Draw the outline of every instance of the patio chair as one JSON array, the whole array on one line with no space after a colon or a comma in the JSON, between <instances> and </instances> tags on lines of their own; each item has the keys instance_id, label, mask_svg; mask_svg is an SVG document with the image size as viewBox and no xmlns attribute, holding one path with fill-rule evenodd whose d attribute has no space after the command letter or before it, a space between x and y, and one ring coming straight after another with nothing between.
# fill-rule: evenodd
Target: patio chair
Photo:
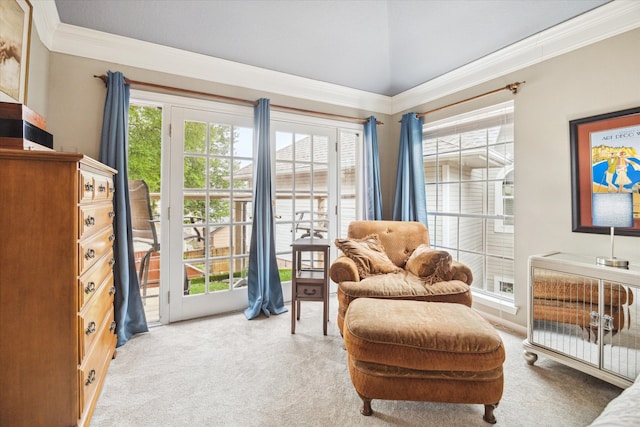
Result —
<instances>
[{"instance_id":1,"label":"patio chair","mask_svg":"<svg viewBox=\"0 0 640 427\"><path fill-rule=\"evenodd\" d=\"M147 289L149 282L149 270L152 254L160 251L160 243L158 230L156 226L159 220L154 217L152 211L148 185L144 180L130 180L128 184L131 210L132 230L132 238L134 246L134 251L146 250L140 262L138 276L143 299L147 297ZM192 216L184 218L188 223L193 224L193 234L185 237L185 239L195 239L200 242L204 241L203 231L198 228L198 223L201 223L204 219ZM189 294L189 280L185 269L184 278L184 286L183 288L185 296Z\"/></svg>"},{"instance_id":2,"label":"patio chair","mask_svg":"<svg viewBox=\"0 0 640 427\"><path fill-rule=\"evenodd\" d=\"M326 238L327 234L327 214L322 212L315 212L316 219L320 219L323 221L316 222L312 222L312 213L309 211L295 211L296 221L295 232L302 232L302 234L299 238L313 237L322 238Z\"/></svg>"},{"instance_id":3,"label":"patio chair","mask_svg":"<svg viewBox=\"0 0 640 427\"><path fill-rule=\"evenodd\" d=\"M157 219L154 219L151 206L148 186L144 180L131 180L128 184L131 211L132 237L135 252L146 248L146 251L140 261L138 276L143 298L147 297L147 290L150 260L153 253L160 251L160 246L158 232L156 228Z\"/></svg>"}]
</instances>

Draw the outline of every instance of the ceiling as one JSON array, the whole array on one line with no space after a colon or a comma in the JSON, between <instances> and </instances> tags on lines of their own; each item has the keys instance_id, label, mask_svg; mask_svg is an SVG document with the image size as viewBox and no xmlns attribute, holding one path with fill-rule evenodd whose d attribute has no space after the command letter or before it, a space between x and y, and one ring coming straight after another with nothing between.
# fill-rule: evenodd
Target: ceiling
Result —
<instances>
[{"instance_id":1,"label":"ceiling","mask_svg":"<svg viewBox=\"0 0 640 427\"><path fill-rule=\"evenodd\" d=\"M309 0L99 0L91 1L55 0L60 22L245 64L382 95L393 96L412 88L609 2L605 0Z\"/></svg>"}]
</instances>

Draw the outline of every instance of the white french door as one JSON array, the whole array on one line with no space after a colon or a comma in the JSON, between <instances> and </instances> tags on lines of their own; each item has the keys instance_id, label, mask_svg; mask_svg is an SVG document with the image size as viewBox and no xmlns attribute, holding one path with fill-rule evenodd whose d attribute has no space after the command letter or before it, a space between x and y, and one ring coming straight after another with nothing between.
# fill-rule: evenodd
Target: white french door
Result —
<instances>
[{"instance_id":1,"label":"white french door","mask_svg":"<svg viewBox=\"0 0 640 427\"><path fill-rule=\"evenodd\" d=\"M335 238L338 212L339 177L338 173L337 148L338 131L334 125L325 127L271 119L272 162L275 173L274 185L275 204L276 252L280 266L291 266L291 243L296 239L304 237L324 238L331 241ZM309 259L303 263L312 263L317 267L331 260ZM285 286L285 299L290 299L291 287Z\"/></svg>"},{"instance_id":2,"label":"white french door","mask_svg":"<svg viewBox=\"0 0 640 427\"><path fill-rule=\"evenodd\" d=\"M170 181L169 246L170 265L170 296L169 300L170 322L242 309L247 307L247 275L251 232L253 169L253 119L248 115L238 115L177 107L171 107Z\"/></svg>"}]
</instances>

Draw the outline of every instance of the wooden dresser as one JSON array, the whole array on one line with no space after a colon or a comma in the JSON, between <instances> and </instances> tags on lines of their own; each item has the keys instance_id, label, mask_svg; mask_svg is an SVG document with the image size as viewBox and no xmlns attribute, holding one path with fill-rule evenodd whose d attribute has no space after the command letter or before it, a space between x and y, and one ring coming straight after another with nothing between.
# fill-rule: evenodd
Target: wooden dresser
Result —
<instances>
[{"instance_id":1,"label":"wooden dresser","mask_svg":"<svg viewBox=\"0 0 640 427\"><path fill-rule=\"evenodd\" d=\"M113 276L113 176L117 171L81 154L0 149L0 426L63 426L88 425L110 362L114 356L116 341L113 302L115 291Z\"/></svg>"}]
</instances>

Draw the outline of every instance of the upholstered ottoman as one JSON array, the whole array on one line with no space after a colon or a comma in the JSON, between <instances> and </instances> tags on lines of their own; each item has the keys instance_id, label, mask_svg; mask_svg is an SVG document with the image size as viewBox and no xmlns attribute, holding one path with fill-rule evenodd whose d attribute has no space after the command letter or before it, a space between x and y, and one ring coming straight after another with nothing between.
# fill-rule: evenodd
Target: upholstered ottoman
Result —
<instances>
[{"instance_id":1,"label":"upholstered ottoman","mask_svg":"<svg viewBox=\"0 0 640 427\"><path fill-rule=\"evenodd\" d=\"M496 422L493 411L503 395L503 363L505 359L505 350L499 334L486 320L466 305L456 304L402 300L386 300L370 298L359 298L351 302L347 311L343 331L344 342L348 355L350 376L356 391L363 401L362 415L372 415L371 399L447 402L454 403L476 403L485 405L484 420L492 424Z\"/></svg>"}]
</instances>

